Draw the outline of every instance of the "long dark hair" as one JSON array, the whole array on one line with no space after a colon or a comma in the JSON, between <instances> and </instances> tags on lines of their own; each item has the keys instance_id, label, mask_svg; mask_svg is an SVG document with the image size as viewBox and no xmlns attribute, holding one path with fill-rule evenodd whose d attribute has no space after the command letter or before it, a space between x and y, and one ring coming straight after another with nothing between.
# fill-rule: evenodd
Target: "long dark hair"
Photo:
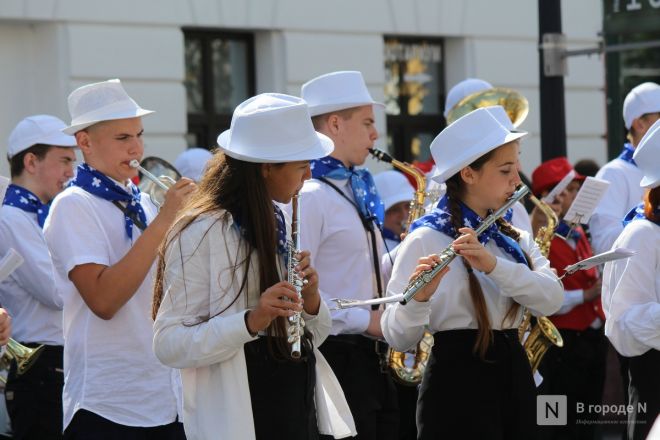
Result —
<instances>
[{"instance_id":1,"label":"long dark hair","mask_svg":"<svg viewBox=\"0 0 660 440\"><path fill-rule=\"evenodd\" d=\"M468 273L468 280L470 291L470 296L476 316L478 327L477 337L472 351L484 360L493 338L492 327L482 288L471 266L465 258L461 259ZM451 216L452 225L457 231L464 226L459 201L463 198L465 189L464 184L459 172L446 181L449 212ZM501 232L519 242L520 234L505 220L501 218L496 221ZM480 170L483 166L494 154L495 150L491 150L468 166L476 171ZM503 318L502 324L508 320L513 321L517 315L520 305L514 301ZM531 259L523 250L530 269L533 269Z\"/></svg>"},{"instance_id":2,"label":"long dark hair","mask_svg":"<svg viewBox=\"0 0 660 440\"><path fill-rule=\"evenodd\" d=\"M201 215L222 210L226 211L225 216L222 220L228 220L229 215L240 224L242 232L239 247L243 247L245 258L237 262L231 273L236 273L241 265L244 273L238 290L229 305L215 315L203 317L191 325L197 325L223 313L237 301L243 292L247 292L248 275L250 271L251 257L254 251L257 255L260 293L281 280L281 276L277 264L276 243L277 245L276 227L272 201L268 193L262 173L262 164L243 161L228 156L222 152L217 152L208 162L206 171L195 192L181 212L186 213L173 227L159 250L157 269L152 307L152 317L155 319L163 297L163 280L165 269L165 251L173 241L180 238L180 233ZM271 347L276 346L277 352L287 359L291 359L290 352L286 343L286 327L284 318L280 317L271 323L267 330ZM272 164L277 167L284 164Z\"/></svg>"}]
</instances>

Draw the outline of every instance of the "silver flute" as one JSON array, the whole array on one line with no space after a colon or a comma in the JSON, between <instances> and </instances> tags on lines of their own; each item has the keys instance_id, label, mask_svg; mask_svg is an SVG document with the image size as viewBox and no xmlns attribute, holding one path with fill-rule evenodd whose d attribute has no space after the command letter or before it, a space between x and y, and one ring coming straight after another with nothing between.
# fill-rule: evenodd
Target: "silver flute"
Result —
<instances>
[{"instance_id":1,"label":"silver flute","mask_svg":"<svg viewBox=\"0 0 660 440\"><path fill-rule=\"evenodd\" d=\"M439 254L440 262L431 269L423 271L410 282L402 294L395 295L382 298L376 298L368 300L356 300L335 298L331 300L336 304L335 310L371 305L399 302L404 305L411 301L420 290L429 283L435 276L452 262L458 255L454 250L451 244ZM475 231L477 237L506 213L506 211L529 192L529 188L523 184L521 184L503 206L482 221Z\"/></svg>"},{"instance_id":2,"label":"silver flute","mask_svg":"<svg viewBox=\"0 0 660 440\"><path fill-rule=\"evenodd\" d=\"M299 262L297 255L300 251L300 238L299 234L300 208L299 196L296 192L292 199L292 210L291 239L287 241L287 280L295 289L299 299L302 299L302 290L306 282L295 269ZM291 356L296 359L301 357L301 339L304 333L304 320L300 312L297 312L288 318L288 343L291 344Z\"/></svg>"}]
</instances>

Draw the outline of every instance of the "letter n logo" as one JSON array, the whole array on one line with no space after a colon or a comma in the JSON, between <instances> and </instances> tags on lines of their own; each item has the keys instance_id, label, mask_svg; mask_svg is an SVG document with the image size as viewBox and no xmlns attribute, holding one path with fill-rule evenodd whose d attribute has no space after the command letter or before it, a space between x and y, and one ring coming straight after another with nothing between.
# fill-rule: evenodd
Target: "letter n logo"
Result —
<instances>
[{"instance_id":1,"label":"letter n logo","mask_svg":"<svg viewBox=\"0 0 660 440\"><path fill-rule=\"evenodd\" d=\"M537 425L567 425L567 399L566 395L537 395Z\"/></svg>"}]
</instances>

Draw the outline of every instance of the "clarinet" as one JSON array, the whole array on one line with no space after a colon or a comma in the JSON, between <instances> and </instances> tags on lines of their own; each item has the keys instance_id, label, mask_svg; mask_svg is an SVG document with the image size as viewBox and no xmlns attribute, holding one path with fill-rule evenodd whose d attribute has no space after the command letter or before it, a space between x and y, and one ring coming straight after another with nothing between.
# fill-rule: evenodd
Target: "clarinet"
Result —
<instances>
[{"instance_id":1,"label":"clarinet","mask_svg":"<svg viewBox=\"0 0 660 440\"><path fill-rule=\"evenodd\" d=\"M296 192L292 199L292 210L291 239L287 241L287 281L295 288L298 298L302 300L302 290L306 280L303 280L295 269L299 261L296 256L300 251L300 239L299 232L300 210L299 196ZM291 356L296 359L301 358L301 339L304 333L304 320L300 312L297 312L288 318L288 342L291 346Z\"/></svg>"},{"instance_id":2,"label":"clarinet","mask_svg":"<svg viewBox=\"0 0 660 440\"><path fill-rule=\"evenodd\" d=\"M440 262L432 269L424 271L418 275L411 281L402 294L395 295L387 297L361 301L348 299L332 299L335 303L336 307L334 310L351 308L360 306L399 302L404 305L411 301L421 288L430 283L434 276L451 263L458 255L453 249L451 244L439 254ZM522 183L503 206L483 220L475 231L478 236L505 214L508 209L521 199L529 192L529 188Z\"/></svg>"}]
</instances>

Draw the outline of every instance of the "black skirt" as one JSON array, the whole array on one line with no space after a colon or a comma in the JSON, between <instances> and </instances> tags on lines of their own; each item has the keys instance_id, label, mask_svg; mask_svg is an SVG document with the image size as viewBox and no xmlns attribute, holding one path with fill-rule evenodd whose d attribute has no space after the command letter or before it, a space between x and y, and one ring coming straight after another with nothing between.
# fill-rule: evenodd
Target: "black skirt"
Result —
<instances>
[{"instance_id":1,"label":"black skirt","mask_svg":"<svg viewBox=\"0 0 660 440\"><path fill-rule=\"evenodd\" d=\"M478 331L466 329L439 332L434 334L434 346L420 388L417 415L418 439L451 439L527 440L536 438L536 391L530 366L517 335L517 330L495 331L493 340L484 361L472 352Z\"/></svg>"},{"instance_id":2,"label":"black skirt","mask_svg":"<svg viewBox=\"0 0 660 440\"><path fill-rule=\"evenodd\" d=\"M629 383L628 387L629 401L632 411L628 415L628 439L632 440L645 439L653 426L654 422L660 413L660 351L652 349L641 355L628 358Z\"/></svg>"},{"instance_id":3,"label":"black skirt","mask_svg":"<svg viewBox=\"0 0 660 440\"><path fill-rule=\"evenodd\" d=\"M244 346L256 439L315 440L319 438L314 397L314 390L316 381L315 370L315 358L311 343L304 337L301 360L297 361L278 359L279 354L272 356L267 337L261 337ZM277 354L277 349L273 345L273 351Z\"/></svg>"}]
</instances>

